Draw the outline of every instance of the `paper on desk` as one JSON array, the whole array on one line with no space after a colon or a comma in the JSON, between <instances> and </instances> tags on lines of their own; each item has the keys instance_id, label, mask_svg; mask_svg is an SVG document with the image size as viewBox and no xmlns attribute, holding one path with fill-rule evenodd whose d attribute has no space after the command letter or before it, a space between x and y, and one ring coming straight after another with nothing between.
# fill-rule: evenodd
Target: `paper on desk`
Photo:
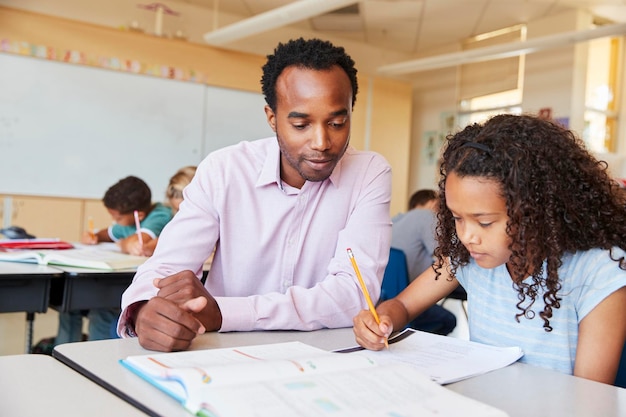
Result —
<instances>
[{"instance_id":1,"label":"paper on desk","mask_svg":"<svg viewBox=\"0 0 626 417\"><path fill-rule=\"evenodd\" d=\"M337 351L353 354L363 354L369 356L380 364L393 363L401 363L410 365L439 384L448 384L479 375L510 365L523 356L523 351L518 347L497 347L446 336L439 335L410 329L406 329L395 337L389 340L389 349L378 351L370 351L359 348L342 349Z\"/></svg>"}]
</instances>

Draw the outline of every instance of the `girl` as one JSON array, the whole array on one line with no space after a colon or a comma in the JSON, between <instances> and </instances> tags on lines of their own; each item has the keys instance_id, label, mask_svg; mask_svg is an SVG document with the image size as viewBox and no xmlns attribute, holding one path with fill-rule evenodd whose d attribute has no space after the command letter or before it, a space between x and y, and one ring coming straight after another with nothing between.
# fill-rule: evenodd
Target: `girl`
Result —
<instances>
[{"instance_id":1,"label":"girl","mask_svg":"<svg viewBox=\"0 0 626 417\"><path fill-rule=\"evenodd\" d=\"M377 309L380 319L379 326L368 311L362 311L354 319L354 330L357 342L368 349L380 350L393 329L401 329L412 319L462 284L468 294L470 340L498 346L521 346L525 353L520 361L603 382L613 384L626 337L626 195L608 175L606 163L597 161L571 132L551 122L528 116L498 115L482 125L471 125L449 138L442 160L439 187L440 210L438 214L436 261L433 267L422 274L397 297L381 304Z\"/></svg>"},{"instance_id":2,"label":"girl","mask_svg":"<svg viewBox=\"0 0 626 417\"><path fill-rule=\"evenodd\" d=\"M183 200L183 190L191 181L196 171L196 166L187 166L178 170L170 179L166 192L167 205L171 207L173 215L177 213ZM152 256L156 248L158 242L158 238L154 238L143 245L137 248L141 255L146 256Z\"/></svg>"}]
</instances>

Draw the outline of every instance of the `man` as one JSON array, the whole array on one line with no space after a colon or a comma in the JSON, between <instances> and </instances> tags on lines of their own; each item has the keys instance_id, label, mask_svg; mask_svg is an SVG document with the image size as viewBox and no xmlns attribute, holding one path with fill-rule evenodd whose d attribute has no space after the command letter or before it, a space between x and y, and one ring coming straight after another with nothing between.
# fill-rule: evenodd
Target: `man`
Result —
<instances>
[{"instance_id":1,"label":"man","mask_svg":"<svg viewBox=\"0 0 626 417\"><path fill-rule=\"evenodd\" d=\"M342 48L317 39L300 39L278 45L263 67L262 88L266 101L265 114L276 136L252 142L245 142L213 152L199 165L196 175L185 191L180 210L163 232L154 255L138 271L131 285L124 294L118 331L121 336L137 335L142 346L149 349L165 351L186 349L197 335L207 331L238 331L284 329L308 330L351 326L353 316L366 306L346 249L352 249L372 297L377 300L390 246L389 204L391 191L391 171L384 158L372 152L360 152L349 147L351 116L358 88L354 63ZM209 275L204 286L199 279L203 263L216 247Z\"/></svg>"},{"instance_id":2,"label":"man","mask_svg":"<svg viewBox=\"0 0 626 417\"><path fill-rule=\"evenodd\" d=\"M409 200L408 211L393 218L391 246L401 250L405 253L409 274L409 282L413 280L433 264L434 249L437 245L434 233L436 224L437 196L436 191L429 189L423 189L415 192ZM456 318L453 313L438 305L433 305L410 323L409 327L420 330L445 335L449 334L456 326Z\"/></svg>"}]
</instances>

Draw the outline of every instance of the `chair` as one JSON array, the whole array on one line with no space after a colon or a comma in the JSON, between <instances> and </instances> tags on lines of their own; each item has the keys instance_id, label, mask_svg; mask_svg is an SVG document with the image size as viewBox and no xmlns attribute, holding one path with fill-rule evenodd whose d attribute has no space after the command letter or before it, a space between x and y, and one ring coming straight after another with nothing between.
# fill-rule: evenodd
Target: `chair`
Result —
<instances>
[{"instance_id":1,"label":"chair","mask_svg":"<svg viewBox=\"0 0 626 417\"><path fill-rule=\"evenodd\" d=\"M384 273L381 288L381 294L379 302L395 297L409 285L409 276L408 267L405 254L402 250L391 247L390 254L387 266ZM415 329L444 335L448 334L453 330L456 325L456 319L453 313L447 311L441 307L435 305L430 308L421 315L410 322L407 326Z\"/></svg>"},{"instance_id":2,"label":"chair","mask_svg":"<svg viewBox=\"0 0 626 417\"><path fill-rule=\"evenodd\" d=\"M621 360L619 365L617 374L614 385L622 388L626 388L626 343L625 345L622 352Z\"/></svg>"},{"instance_id":3,"label":"chair","mask_svg":"<svg viewBox=\"0 0 626 417\"><path fill-rule=\"evenodd\" d=\"M448 299L455 299L460 301L467 320L468 316L466 304L467 301L467 294L464 288L460 284L458 287L442 300L440 305L443 307L445 303Z\"/></svg>"},{"instance_id":4,"label":"chair","mask_svg":"<svg viewBox=\"0 0 626 417\"><path fill-rule=\"evenodd\" d=\"M391 247L387 266L385 270L381 287L381 293L379 301L380 302L390 299L399 294L402 290L408 286L409 278L408 268L405 254L402 250Z\"/></svg>"}]
</instances>

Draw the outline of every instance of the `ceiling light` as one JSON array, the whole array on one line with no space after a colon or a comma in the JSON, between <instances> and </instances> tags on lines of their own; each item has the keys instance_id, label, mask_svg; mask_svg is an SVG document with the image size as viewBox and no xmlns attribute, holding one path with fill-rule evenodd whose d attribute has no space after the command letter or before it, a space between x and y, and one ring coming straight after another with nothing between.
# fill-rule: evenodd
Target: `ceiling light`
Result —
<instances>
[{"instance_id":1,"label":"ceiling light","mask_svg":"<svg viewBox=\"0 0 626 417\"><path fill-rule=\"evenodd\" d=\"M358 3L358 0L298 0L282 7L276 8L269 11L204 34L204 40L208 43L215 46L223 45L252 35L264 32L296 22L310 18L330 11L356 3Z\"/></svg>"},{"instance_id":2,"label":"ceiling light","mask_svg":"<svg viewBox=\"0 0 626 417\"><path fill-rule=\"evenodd\" d=\"M378 73L386 75L398 75L436 69L477 62L493 60L533 53L547 49L559 47L608 36L617 36L626 34L626 23L612 24L583 31L575 31L545 36L524 41L514 42L459 52L435 56L387 65L378 68Z\"/></svg>"}]
</instances>

